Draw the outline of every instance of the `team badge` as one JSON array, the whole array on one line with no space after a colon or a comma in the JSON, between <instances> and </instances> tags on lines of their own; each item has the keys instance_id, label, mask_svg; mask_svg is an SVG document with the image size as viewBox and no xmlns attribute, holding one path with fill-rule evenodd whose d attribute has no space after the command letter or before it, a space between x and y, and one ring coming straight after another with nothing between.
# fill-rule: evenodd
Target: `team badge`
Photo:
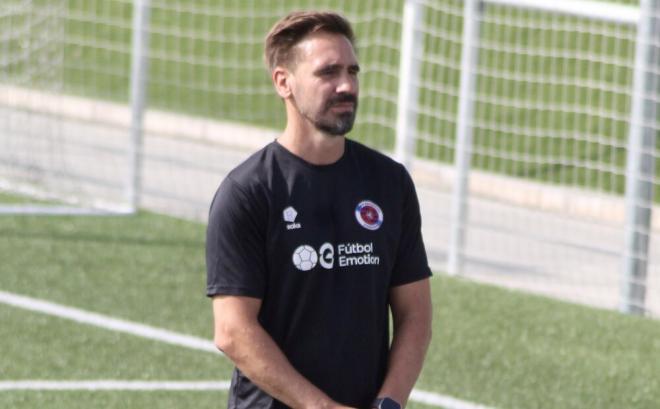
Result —
<instances>
[{"instance_id":1,"label":"team badge","mask_svg":"<svg viewBox=\"0 0 660 409\"><path fill-rule=\"evenodd\" d=\"M383 221L383 213L379 206L373 202L368 200L360 201L355 210L355 215L356 219L361 226L369 230L376 230L382 225Z\"/></svg>"}]
</instances>

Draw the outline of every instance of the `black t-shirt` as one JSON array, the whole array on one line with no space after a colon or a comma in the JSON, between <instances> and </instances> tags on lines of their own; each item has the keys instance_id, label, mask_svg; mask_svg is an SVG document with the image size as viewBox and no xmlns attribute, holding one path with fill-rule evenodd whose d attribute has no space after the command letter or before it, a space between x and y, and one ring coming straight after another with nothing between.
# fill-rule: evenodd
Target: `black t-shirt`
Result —
<instances>
[{"instance_id":1,"label":"black t-shirt","mask_svg":"<svg viewBox=\"0 0 660 409\"><path fill-rule=\"evenodd\" d=\"M207 233L207 295L240 295L262 299L258 320L299 372L336 401L356 407L368 407L376 396L385 376L389 346L388 294L390 288L426 278L431 275L422 239L419 206L412 180L404 167L384 155L351 140L346 140L344 154L336 163L321 166L313 165L294 155L276 142L272 142L229 173L218 189L211 207ZM287 407L267 395L236 369L230 390L229 409Z\"/></svg>"}]
</instances>

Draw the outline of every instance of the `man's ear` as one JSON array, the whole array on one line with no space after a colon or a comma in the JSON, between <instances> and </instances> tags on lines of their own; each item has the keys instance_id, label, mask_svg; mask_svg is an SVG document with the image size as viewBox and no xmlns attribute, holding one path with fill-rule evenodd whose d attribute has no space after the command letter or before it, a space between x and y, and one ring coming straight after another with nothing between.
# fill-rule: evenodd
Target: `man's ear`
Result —
<instances>
[{"instance_id":1,"label":"man's ear","mask_svg":"<svg viewBox=\"0 0 660 409\"><path fill-rule=\"evenodd\" d=\"M281 98L286 99L291 96L292 91L291 86L292 75L290 71L283 67L278 66L274 68L271 75L273 83L275 87L276 91Z\"/></svg>"}]
</instances>

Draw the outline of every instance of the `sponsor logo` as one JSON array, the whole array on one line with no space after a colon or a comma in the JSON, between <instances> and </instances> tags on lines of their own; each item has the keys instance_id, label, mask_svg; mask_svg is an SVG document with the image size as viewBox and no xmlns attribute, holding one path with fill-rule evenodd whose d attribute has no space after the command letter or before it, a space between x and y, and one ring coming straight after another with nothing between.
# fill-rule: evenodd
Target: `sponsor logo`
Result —
<instances>
[{"instance_id":1,"label":"sponsor logo","mask_svg":"<svg viewBox=\"0 0 660 409\"><path fill-rule=\"evenodd\" d=\"M295 222L298 212L291 206L288 207L283 210L283 215L284 221L288 223L286 226L287 230L301 229L301 224Z\"/></svg>"},{"instance_id":2,"label":"sponsor logo","mask_svg":"<svg viewBox=\"0 0 660 409\"><path fill-rule=\"evenodd\" d=\"M380 261L379 257L373 254L373 242L368 243L347 243L338 245L338 263L339 267L357 266L364 265L379 265Z\"/></svg>"},{"instance_id":3,"label":"sponsor logo","mask_svg":"<svg viewBox=\"0 0 660 409\"><path fill-rule=\"evenodd\" d=\"M363 227L369 230L375 230L379 229L383 222L383 213L379 206L370 200L364 200L357 204L355 211L355 216L358 223Z\"/></svg>"},{"instance_id":4,"label":"sponsor logo","mask_svg":"<svg viewBox=\"0 0 660 409\"><path fill-rule=\"evenodd\" d=\"M334 248L332 244L326 242L320 247L319 252L320 257L319 261L322 267L326 269L332 269L334 265Z\"/></svg>"},{"instance_id":5,"label":"sponsor logo","mask_svg":"<svg viewBox=\"0 0 660 409\"><path fill-rule=\"evenodd\" d=\"M294 265L301 271L308 271L314 268L318 263L325 269L332 269L335 265L336 260L338 267L345 267L369 265L380 265L380 257L374 254L374 246L373 242L365 243L345 243L339 244L336 248L337 257L335 259L335 248L333 244L326 242L321 245L317 253L315 249L309 245L302 245L296 248L293 254L292 260Z\"/></svg>"},{"instance_id":6,"label":"sponsor logo","mask_svg":"<svg viewBox=\"0 0 660 409\"><path fill-rule=\"evenodd\" d=\"M318 260L318 256L315 250L311 246L307 245L301 245L295 249L292 258L293 263L299 270L304 271L308 271L315 267Z\"/></svg>"}]
</instances>

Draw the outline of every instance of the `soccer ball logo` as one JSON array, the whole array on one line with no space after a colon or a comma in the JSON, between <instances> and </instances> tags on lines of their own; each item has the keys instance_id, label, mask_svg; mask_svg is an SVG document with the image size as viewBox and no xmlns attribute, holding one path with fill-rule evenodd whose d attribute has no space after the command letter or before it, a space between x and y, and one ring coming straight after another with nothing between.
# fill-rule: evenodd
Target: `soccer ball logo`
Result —
<instances>
[{"instance_id":1,"label":"soccer ball logo","mask_svg":"<svg viewBox=\"0 0 660 409\"><path fill-rule=\"evenodd\" d=\"M315 267L318 260L318 256L316 251L311 246L307 245L302 245L295 249L292 258L293 263L300 271L308 271Z\"/></svg>"}]
</instances>

